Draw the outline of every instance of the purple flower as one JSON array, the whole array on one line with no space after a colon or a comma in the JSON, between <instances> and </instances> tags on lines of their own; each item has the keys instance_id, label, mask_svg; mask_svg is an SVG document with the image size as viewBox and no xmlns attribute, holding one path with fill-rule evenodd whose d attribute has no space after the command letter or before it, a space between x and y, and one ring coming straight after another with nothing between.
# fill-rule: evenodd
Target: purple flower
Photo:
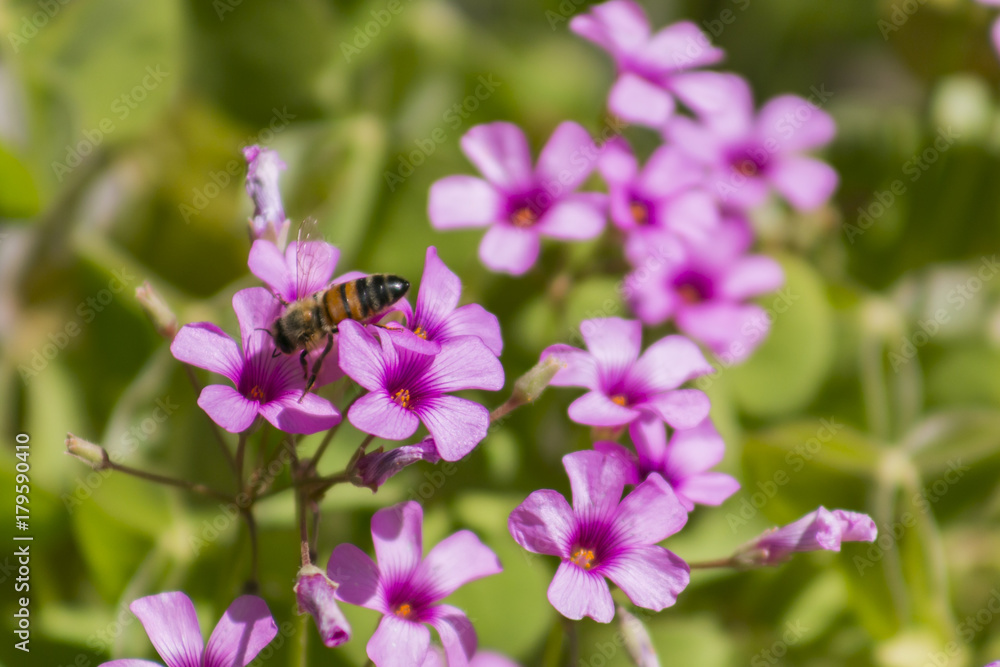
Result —
<instances>
[{"instance_id":1,"label":"purple flower","mask_svg":"<svg viewBox=\"0 0 1000 667\"><path fill-rule=\"evenodd\" d=\"M237 598L229 607L214 629L206 647L193 604L187 595L181 592L167 592L136 599L129 607L143 625L151 642L168 667L243 667L249 664L265 646L269 644L277 634L277 627L265 602L259 597L248 595ZM157 663L133 659L123 659L103 663L100 667L156 667Z\"/></svg>"},{"instance_id":2,"label":"purple flower","mask_svg":"<svg viewBox=\"0 0 1000 667\"><path fill-rule=\"evenodd\" d=\"M571 508L562 495L552 490L535 491L511 513L508 522L509 532L519 544L530 552L557 556L562 560L548 590L548 599L555 609L568 618L577 620L586 615L601 623L610 622L614 615L614 603L605 577L617 584L635 605L658 611L674 604L677 596L689 583L689 569L686 563L670 551L655 544L680 530L687 521L687 515L671 489L658 475L650 476L622 500L627 473L619 460L591 450L571 453L562 458L571 485L573 501Z\"/></svg>"},{"instance_id":3,"label":"purple flower","mask_svg":"<svg viewBox=\"0 0 1000 667\"><path fill-rule=\"evenodd\" d=\"M279 174L287 167L273 150L254 145L244 148L244 156L248 163L248 170L246 180L246 189L254 204L254 213L250 223L251 239L264 239L273 243L280 249L285 247L290 222L285 216L278 184Z\"/></svg>"},{"instance_id":4,"label":"purple flower","mask_svg":"<svg viewBox=\"0 0 1000 667\"><path fill-rule=\"evenodd\" d=\"M562 344L553 345L542 352L541 359L551 356L566 365L552 379L551 384L558 386L581 386L591 390L569 406L569 417L579 423L596 426L620 426L630 423L644 415L656 415L675 428L692 428L706 418L709 411L709 400L702 391L691 389L677 389L681 384L698 376L713 371L697 346L682 336L668 336L651 345L640 357L642 327L641 322L616 318L586 320L581 323L580 330L587 345L588 351Z\"/></svg>"},{"instance_id":5,"label":"purple flower","mask_svg":"<svg viewBox=\"0 0 1000 667\"><path fill-rule=\"evenodd\" d=\"M424 623L435 627L445 649L450 667L465 666L475 653L477 644L476 633L465 613L452 606L437 603L468 582L500 572L502 568L495 554L470 531L460 531L444 539L422 559L422 508L417 502L410 501L377 511L370 522L377 563L352 544L341 544L334 549L327 568L329 578L340 585L336 593L339 600L371 609L384 614L377 630L368 643L366 652L377 667L411 667L423 663L430 646L430 633Z\"/></svg>"},{"instance_id":6,"label":"purple flower","mask_svg":"<svg viewBox=\"0 0 1000 667\"><path fill-rule=\"evenodd\" d=\"M690 512L696 504L718 506L741 487L734 478L726 474L709 470L723 459L725 444L709 419L690 429L676 429L668 443L665 425L657 418L646 418L631 422L630 433L638 456L619 444L603 441L594 443L595 449L608 455L618 457L626 466L628 484L636 485L652 474L659 474L669 483L685 510Z\"/></svg>"},{"instance_id":7,"label":"purple flower","mask_svg":"<svg viewBox=\"0 0 1000 667\"><path fill-rule=\"evenodd\" d=\"M322 570L312 565L305 565L299 570L294 588L299 614L309 613L314 618L323 643L330 648L336 647L348 641L351 636L351 627L337 604L336 597L337 585L330 581Z\"/></svg>"},{"instance_id":8,"label":"purple flower","mask_svg":"<svg viewBox=\"0 0 1000 667\"><path fill-rule=\"evenodd\" d=\"M429 354L438 354L442 343L464 336L477 336L497 356L501 354L503 343L498 319L478 304L468 304L457 308L461 293L461 280L440 260L434 247L428 247L426 255L425 266L417 297L415 311L410 309L408 302L403 301L402 310L405 316L405 328L388 324L388 330L398 345Z\"/></svg>"},{"instance_id":9,"label":"purple flower","mask_svg":"<svg viewBox=\"0 0 1000 667\"><path fill-rule=\"evenodd\" d=\"M645 256L651 244L657 242L664 231L684 239L704 239L719 226L720 216L715 197L701 188L705 175L704 167L675 147L663 145L655 151L641 170L631 149L625 139L615 138L606 143L599 162L599 168L604 179L608 183L611 218L615 225L627 234L627 252L629 256Z\"/></svg>"},{"instance_id":10,"label":"purple flower","mask_svg":"<svg viewBox=\"0 0 1000 667\"><path fill-rule=\"evenodd\" d=\"M740 548L734 558L740 564L753 566L776 565L788 559L795 552L822 550L839 551L842 541L858 541L873 542L877 536L877 528L874 522L868 515L844 510L827 510L821 506L816 510L796 521L783 527L771 529Z\"/></svg>"},{"instance_id":11,"label":"purple flower","mask_svg":"<svg viewBox=\"0 0 1000 667\"><path fill-rule=\"evenodd\" d=\"M469 663L469 667L520 667L519 665L508 658L498 653L487 651L478 651ZM432 646L420 667L447 667L448 664L441 650L437 646Z\"/></svg>"},{"instance_id":12,"label":"purple flower","mask_svg":"<svg viewBox=\"0 0 1000 667\"><path fill-rule=\"evenodd\" d=\"M673 114L675 107L674 93L688 104L690 96L701 93L700 73L686 71L718 63L724 56L723 51L710 45L708 37L691 21L683 21L670 25L651 35L648 19L641 6L631 0L612 0L592 7L589 12L575 17L569 22L571 30L606 50L615 61L618 77L609 94L608 107L615 114L626 121L659 128Z\"/></svg>"},{"instance_id":13,"label":"purple flower","mask_svg":"<svg viewBox=\"0 0 1000 667\"><path fill-rule=\"evenodd\" d=\"M233 434L248 430L259 414L283 432L309 434L328 429L337 424L341 418L336 408L326 400L312 393L303 395L305 380L298 360L290 356L274 356L274 344L266 330L278 314L280 305L267 290L259 287L242 290L234 295L232 302L240 326L242 348L216 325L206 322L184 325L171 344L171 351L177 360L223 375L236 386L208 385L201 392L197 403L217 424Z\"/></svg>"},{"instance_id":14,"label":"purple flower","mask_svg":"<svg viewBox=\"0 0 1000 667\"><path fill-rule=\"evenodd\" d=\"M418 443L410 445L404 445L385 452L382 447L361 457L354 468L358 478L356 484L370 488L374 492L390 478L406 467L420 461L436 463L442 460L433 437L426 437Z\"/></svg>"},{"instance_id":15,"label":"purple flower","mask_svg":"<svg viewBox=\"0 0 1000 667\"><path fill-rule=\"evenodd\" d=\"M326 288L331 280L340 254L337 248L323 241L294 241L289 244L283 254L273 243L263 240L257 240L252 245L248 259L248 265L251 272L268 286L280 298L289 303L311 295Z\"/></svg>"},{"instance_id":16,"label":"purple flower","mask_svg":"<svg viewBox=\"0 0 1000 667\"><path fill-rule=\"evenodd\" d=\"M710 239L673 246L680 251L655 260L638 262L639 268L625 278L625 290L630 306L643 323L654 326L673 318L682 333L707 345L715 354L728 363L744 360L766 337L771 325L765 310L747 299L778 289L784 282L784 272L776 261L764 255L745 255L747 237L742 222L728 221L723 222Z\"/></svg>"},{"instance_id":17,"label":"purple flower","mask_svg":"<svg viewBox=\"0 0 1000 667\"><path fill-rule=\"evenodd\" d=\"M486 180L466 175L449 176L434 183L429 192L428 215L436 229L491 226L483 238L478 251L481 259L490 270L519 275L531 268L538 258L541 235L566 240L582 240L596 237L604 227L606 198L604 194L575 192L595 167L598 151L588 133L577 123L565 122L558 126L539 156L537 165L533 168L528 143L520 128L510 123L498 122L472 127L461 139L461 148L469 160L478 167Z\"/></svg>"},{"instance_id":18,"label":"purple flower","mask_svg":"<svg viewBox=\"0 0 1000 667\"><path fill-rule=\"evenodd\" d=\"M504 384L503 368L497 359L479 338L471 336L461 337L442 344L437 355L422 354L396 345L391 335L380 335L378 344L364 327L352 321L344 321L340 330L340 365L343 371L369 392L354 403L348 413L349 421L358 429L385 439L398 440L410 437L422 421L432 435L442 459L455 462L468 454L486 435L489 424L489 412L484 406L469 400L449 395L450 392L468 389L499 390Z\"/></svg>"},{"instance_id":19,"label":"purple flower","mask_svg":"<svg viewBox=\"0 0 1000 667\"><path fill-rule=\"evenodd\" d=\"M835 126L831 117L814 103L793 95L780 96L766 103L755 117L750 86L740 76L729 74L713 74L727 92L718 96L720 100L711 111L702 114L702 123L679 115L667 123L664 133L666 139L709 167L708 185L725 205L745 209L761 204L772 187L798 210L814 209L827 201L837 187L838 175L827 163L799 153L821 147L829 142L835 134Z\"/></svg>"}]
</instances>

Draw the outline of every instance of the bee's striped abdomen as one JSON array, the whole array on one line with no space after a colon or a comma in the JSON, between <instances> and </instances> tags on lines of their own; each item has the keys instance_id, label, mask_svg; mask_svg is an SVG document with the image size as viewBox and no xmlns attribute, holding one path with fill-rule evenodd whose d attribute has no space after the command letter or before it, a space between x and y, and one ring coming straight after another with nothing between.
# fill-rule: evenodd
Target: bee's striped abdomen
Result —
<instances>
[{"instance_id":1,"label":"bee's striped abdomen","mask_svg":"<svg viewBox=\"0 0 1000 667\"><path fill-rule=\"evenodd\" d=\"M330 325L334 325L346 319L361 321L374 317L384 312L405 295L410 284L404 279L389 274L375 274L342 283L329 289L323 296L323 300Z\"/></svg>"}]
</instances>

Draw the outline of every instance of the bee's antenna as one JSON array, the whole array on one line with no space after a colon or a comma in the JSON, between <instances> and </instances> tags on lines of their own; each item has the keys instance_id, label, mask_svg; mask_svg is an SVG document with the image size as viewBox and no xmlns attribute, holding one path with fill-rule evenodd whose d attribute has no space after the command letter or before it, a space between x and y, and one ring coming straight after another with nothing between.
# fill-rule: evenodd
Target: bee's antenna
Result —
<instances>
[{"instance_id":1,"label":"bee's antenna","mask_svg":"<svg viewBox=\"0 0 1000 667\"><path fill-rule=\"evenodd\" d=\"M274 336L270 329L264 328L256 328L253 330L258 331L262 331L268 334L272 339L273 341L274 337Z\"/></svg>"}]
</instances>

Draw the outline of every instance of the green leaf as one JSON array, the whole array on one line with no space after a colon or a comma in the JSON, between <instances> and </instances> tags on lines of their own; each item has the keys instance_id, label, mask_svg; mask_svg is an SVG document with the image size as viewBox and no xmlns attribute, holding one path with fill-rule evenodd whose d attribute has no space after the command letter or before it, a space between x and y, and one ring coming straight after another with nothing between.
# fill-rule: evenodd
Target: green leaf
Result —
<instances>
[{"instance_id":1,"label":"green leaf","mask_svg":"<svg viewBox=\"0 0 1000 667\"><path fill-rule=\"evenodd\" d=\"M786 273L786 285L776 294L764 297L759 301L774 321L766 339L745 363L730 370L737 400L745 412L758 417L774 417L790 413L807 405L814 398L829 370L833 356L833 318L822 280L813 268L803 260L792 256L778 257Z\"/></svg>"},{"instance_id":2,"label":"green leaf","mask_svg":"<svg viewBox=\"0 0 1000 667\"><path fill-rule=\"evenodd\" d=\"M5 218L9 219L28 218L37 214L40 208L39 194L34 179L26 167L17 157L0 145L0 182L3 186L0 190L0 219Z\"/></svg>"},{"instance_id":3,"label":"green leaf","mask_svg":"<svg viewBox=\"0 0 1000 667\"><path fill-rule=\"evenodd\" d=\"M73 530L90 574L89 579L108 604L118 599L145 554L153 543L122 522L103 511L96 503L83 503L73 515Z\"/></svg>"}]
</instances>

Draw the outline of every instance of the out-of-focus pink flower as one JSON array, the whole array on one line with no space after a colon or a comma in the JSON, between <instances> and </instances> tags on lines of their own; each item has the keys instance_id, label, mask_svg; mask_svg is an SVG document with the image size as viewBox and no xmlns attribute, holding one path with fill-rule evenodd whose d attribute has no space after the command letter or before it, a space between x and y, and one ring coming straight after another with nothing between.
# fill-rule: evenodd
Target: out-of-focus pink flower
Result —
<instances>
[{"instance_id":1,"label":"out-of-focus pink flower","mask_svg":"<svg viewBox=\"0 0 1000 667\"><path fill-rule=\"evenodd\" d=\"M631 0L612 0L592 7L588 12L574 17L570 23L570 29L606 50L615 61L618 77L609 94L608 107L615 114L626 121L658 128L672 116L676 106L674 94L687 104L697 101L705 87L700 72L688 71L718 63L724 56L724 51L711 45L708 36L691 21L683 21L667 26L652 35L647 17L641 6Z\"/></svg>"},{"instance_id":2,"label":"out-of-focus pink flower","mask_svg":"<svg viewBox=\"0 0 1000 667\"><path fill-rule=\"evenodd\" d=\"M571 485L573 501L571 508L562 495L552 490L535 491L511 513L508 522L509 532L521 546L534 553L558 556L561 562L548 590L548 599L555 609L568 618L578 620L586 615L601 623L610 622L614 615L614 603L605 577L617 584L635 605L658 611L674 604L677 596L689 583L689 566L675 554L655 544L680 530L687 522L687 514L671 489L658 474L650 476L622 500L627 471L618 459L591 450L574 452L562 458Z\"/></svg>"},{"instance_id":3,"label":"out-of-focus pink flower","mask_svg":"<svg viewBox=\"0 0 1000 667\"><path fill-rule=\"evenodd\" d=\"M404 445L385 452L381 447L377 450L366 454L359 459L355 468L358 478L356 484L370 488L374 492L390 478L406 467L420 461L425 461L436 464L441 458L436 445L432 437L426 437L418 443L410 445Z\"/></svg>"},{"instance_id":4,"label":"out-of-focus pink flower","mask_svg":"<svg viewBox=\"0 0 1000 667\"><path fill-rule=\"evenodd\" d=\"M478 403L450 395L451 392L467 389L499 390L504 384L504 373L500 362L478 337L464 336L445 343L437 355L422 354L395 344L391 335L380 334L378 343L361 324L348 320L341 323L339 347L341 369L369 392L351 406L347 418L358 429L385 439L398 440L411 436L422 421L426 425L442 458L448 461L456 461L468 454L486 435L489 424L489 410Z\"/></svg>"},{"instance_id":5,"label":"out-of-focus pink flower","mask_svg":"<svg viewBox=\"0 0 1000 667\"><path fill-rule=\"evenodd\" d=\"M287 167L274 150L253 145L244 148L244 156L248 163L248 170L246 180L246 189L254 204L254 214L250 221L250 235L252 240L263 239L275 244L280 250L285 248L290 222L285 215L278 183L280 173Z\"/></svg>"},{"instance_id":6,"label":"out-of-focus pink flower","mask_svg":"<svg viewBox=\"0 0 1000 667\"><path fill-rule=\"evenodd\" d=\"M830 116L811 101L792 95L784 95L770 100L755 114L751 90L746 81L736 74L713 74L718 99L701 107L701 122L677 115L665 125L664 137L710 168L707 186L726 206L745 209L761 204L773 187L797 210L811 210L825 203L837 187L838 175L827 163L802 153L825 146L835 135L835 124Z\"/></svg>"},{"instance_id":7,"label":"out-of-focus pink flower","mask_svg":"<svg viewBox=\"0 0 1000 667\"><path fill-rule=\"evenodd\" d=\"M643 323L655 326L673 318L681 332L707 345L719 358L728 363L742 361L763 341L770 329L770 321L764 309L748 300L777 289L784 283L784 273L780 265L769 256L746 254L747 236L742 222L726 220L709 239L672 246L676 251L665 258L638 262L639 268L625 278L625 293L630 306Z\"/></svg>"},{"instance_id":8,"label":"out-of-focus pink flower","mask_svg":"<svg viewBox=\"0 0 1000 667\"><path fill-rule=\"evenodd\" d=\"M569 406L569 417L579 423L596 426L620 426L630 423L644 415L655 415L676 428L692 428L706 418L710 408L707 396L697 389L677 389L683 383L713 370L695 344L682 336L668 336L654 343L640 356L642 325L638 321L616 318L589 319L581 323L580 330L588 349L583 350L563 344L553 345L542 352L541 360L551 356L565 365L550 381L553 386L585 386L589 391Z\"/></svg>"},{"instance_id":9,"label":"out-of-focus pink flower","mask_svg":"<svg viewBox=\"0 0 1000 667\"><path fill-rule=\"evenodd\" d=\"M441 541L424 558L422 543L422 508L418 503L411 501L377 511L371 520L371 531L377 558L377 563L353 544L341 544L334 549L327 568L328 577L338 585L337 599L383 613L379 627L367 644L367 654L377 667L412 667L423 664L430 647L430 633L425 624L429 624L437 630L447 655L449 667L466 666L476 652L477 640L474 628L463 611L453 606L438 603L466 583L501 571L502 567L495 554L470 531L459 531Z\"/></svg>"},{"instance_id":10,"label":"out-of-focus pink flower","mask_svg":"<svg viewBox=\"0 0 1000 667\"><path fill-rule=\"evenodd\" d=\"M634 485L639 484L652 474L659 474L669 483L686 511L690 512L696 504L718 506L741 487L731 475L709 470L722 460L726 446L709 418L691 429L676 429L668 443L665 425L658 418L646 418L632 422L629 429L637 455L618 443L599 441L593 444L596 450L618 458L626 465L628 473L627 483Z\"/></svg>"},{"instance_id":11,"label":"out-of-focus pink flower","mask_svg":"<svg viewBox=\"0 0 1000 667\"><path fill-rule=\"evenodd\" d=\"M466 156L480 171L485 179L462 175L449 176L434 183L430 188L428 212L432 225L438 229L490 226L479 247L480 258L490 270L521 275L533 266L539 254L541 235L568 241L591 239L601 232L605 223L606 194L591 192L577 193L577 189L595 168L599 152L589 134L577 123L565 122L558 126L541 152L536 166L532 166L530 149L521 128L509 123L498 122L472 127L461 139L461 147Z\"/></svg>"},{"instance_id":12,"label":"out-of-focus pink flower","mask_svg":"<svg viewBox=\"0 0 1000 667\"><path fill-rule=\"evenodd\" d=\"M856 541L873 542L877 536L877 527L869 515L843 510L830 510L820 507L813 512L790 524L769 530L739 549L733 560L743 565L753 567L777 565L787 560L795 552L823 550L839 551L843 541Z\"/></svg>"},{"instance_id":13,"label":"out-of-focus pink flower","mask_svg":"<svg viewBox=\"0 0 1000 667\"><path fill-rule=\"evenodd\" d=\"M351 636L351 627L337 604L336 595L337 585L330 581L324 572L314 565L305 565L298 572L294 589L300 615L307 613L313 616L324 645L330 648L336 647L348 641Z\"/></svg>"},{"instance_id":14,"label":"out-of-focus pink flower","mask_svg":"<svg viewBox=\"0 0 1000 667\"><path fill-rule=\"evenodd\" d=\"M216 325L206 322L184 325L176 335L170 348L174 357L183 362L223 375L236 386L208 385L201 392L197 403L217 424L233 434L250 428L257 416L262 416L283 432L309 434L328 429L340 422L341 415L329 401L311 393L303 394L306 382L298 360L290 356L274 356L275 348L267 329L278 315L281 306L265 288L256 287L238 291L233 298L233 307L240 325L242 348Z\"/></svg>"}]
</instances>

